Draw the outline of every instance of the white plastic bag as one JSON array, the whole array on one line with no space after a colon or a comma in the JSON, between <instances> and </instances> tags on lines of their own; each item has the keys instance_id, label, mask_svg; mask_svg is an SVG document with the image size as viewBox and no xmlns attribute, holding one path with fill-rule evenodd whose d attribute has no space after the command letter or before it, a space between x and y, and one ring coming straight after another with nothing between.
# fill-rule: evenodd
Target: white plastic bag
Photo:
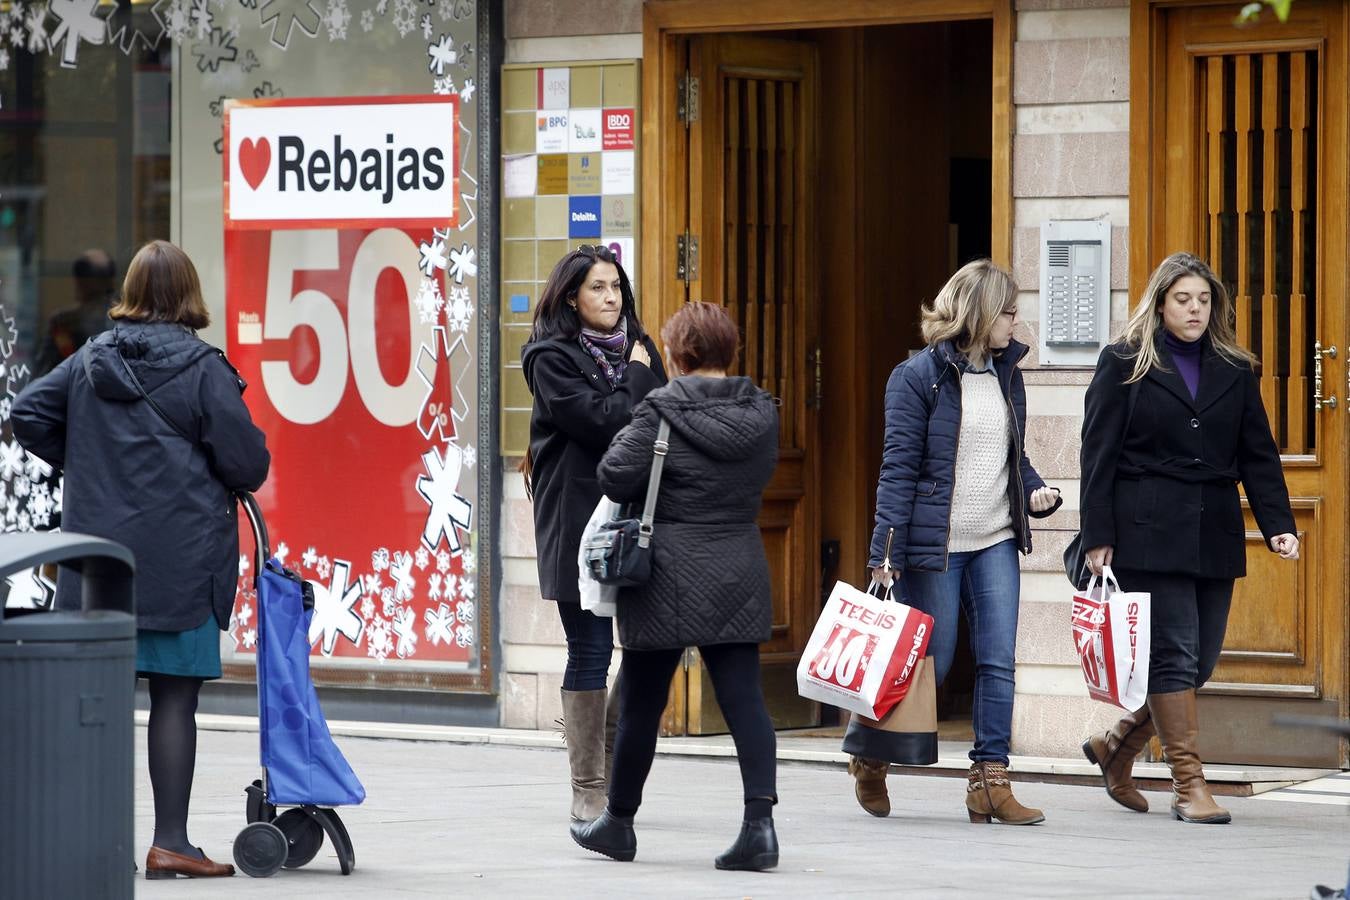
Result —
<instances>
[{"instance_id":1,"label":"white plastic bag","mask_svg":"<svg viewBox=\"0 0 1350 900\"><path fill-rule=\"evenodd\" d=\"M618 516L620 504L602 495L582 532L578 555L578 585L582 609L591 611L594 615L602 617L614 617L617 611L616 603L619 587L612 585L603 585L592 578L584 557L587 540L601 527Z\"/></svg>"},{"instance_id":2,"label":"white plastic bag","mask_svg":"<svg viewBox=\"0 0 1350 900\"><path fill-rule=\"evenodd\" d=\"M1090 697L1133 711L1140 708L1147 700L1151 641L1151 598L1149 593L1123 591L1109 566L1105 566L1101 577L1093 576L1086 590L1074 593L1071 620L1073 636Z\"/></svg>"}]
</instances>

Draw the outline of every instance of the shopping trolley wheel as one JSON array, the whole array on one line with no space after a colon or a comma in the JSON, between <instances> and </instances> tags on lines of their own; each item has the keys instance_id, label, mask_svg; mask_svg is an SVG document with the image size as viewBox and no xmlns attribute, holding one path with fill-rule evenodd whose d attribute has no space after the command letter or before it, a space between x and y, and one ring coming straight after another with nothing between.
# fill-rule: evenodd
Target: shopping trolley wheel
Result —
<instances>
[{"instance_id":1,"label":"shopping trolley wheel","mask_svg":"<svg viewBox=\"0 0 1350 900\"><path fill-rule=\"evenodd\" d=\"M254 822L243 828L234 841L233 854L236 865L250 877L269 877L281 869L287 859L289 847L286 835L275 825L269 822Z\"/></svg>"},{"instance_id":2,"label":"shopping trolley wheel","mask_svg":"<svg viewBox=\"0 0 1350 900\"><path fill-rule=\"evenodd\" d=\"M313 860L322 846L324 838L324 829L318 821L303 809L295 808L284 811L273 823L284 833L289 845L289 851L284 864L285 868L299 868Z\"/></svg>"}]
</instances>

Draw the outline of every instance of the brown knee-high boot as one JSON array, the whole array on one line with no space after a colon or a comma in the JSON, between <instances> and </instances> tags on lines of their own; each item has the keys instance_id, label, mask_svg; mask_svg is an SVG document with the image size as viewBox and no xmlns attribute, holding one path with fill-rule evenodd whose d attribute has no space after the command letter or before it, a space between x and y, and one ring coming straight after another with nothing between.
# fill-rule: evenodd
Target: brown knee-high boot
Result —
<instances>
[{"instance_id":1,"label":"brown knee-high boot","mask_svg":"<svg viewBox=\"0 0 1350 900\"><path fill-rule=\"evenodd\" d=\"M1189 823L1222 824L1232 821L1229 812L1216 804L1204 778L1201 761L1197 752L1198 726L1195 689L1148 696L1148 704L1157 732L1161 739L1166 760L1171 770L1174 795L1171 809L1175 818Z\"/></svg>"},{"instance_id":2,"label":"brown knee-high boot","mask_svg":"<svg viewBox=\"0 0 1350 900\"><path fill-rule=\"evenodd\" d=\"M1148 812L1148 802L1137 788L1132 777L1132 765L1138 754L1156 732L1147 704L1139 710L1126 714L1109 730L1099 735L1092 736L1083 742L1082 749L1086 758L1100 767L1108 794L1113 800L1129 809L1140 812Z\"/></svg>"},{"instance_id":3,"label":"brown knee-high boot","mask_svg":"<svg viewBox=\"0 0 1350 900\"><path fill-rule=\"evenodd\" d=\"M572 792L571 816L573 820L584 821L593 820L603 812L606 802L605 743L605 721L606 691L602 689L585 691L570 691L563 689L561 693L565 734L571 778Z\"/></svg>"}]
</instances>

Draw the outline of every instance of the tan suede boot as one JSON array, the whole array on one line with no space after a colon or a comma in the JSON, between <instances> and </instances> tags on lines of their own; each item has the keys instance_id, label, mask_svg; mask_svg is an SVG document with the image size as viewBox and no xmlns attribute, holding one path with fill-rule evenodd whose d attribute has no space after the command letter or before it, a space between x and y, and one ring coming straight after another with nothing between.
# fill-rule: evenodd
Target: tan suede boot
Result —
<instances>
[{"instance_id":1,"label":"tan suede boot","mask_svg":"<svg viewBox=\"0 0 1350 900\"><path fill-rule=\"evenodd\" d=\"M604 740L606 693L604 689L585 691L570 691L563 689L561 693L564 729L571 775L572 793L571 818L575 821L589 821L598 817L606 805L605 751Z\"/></svg>"},{"instance_id":2,"label":"tan suede boot","mask_svg":"<svg viewBox=\"0 0 1350 900\"><path fill-rule=\"evenodd\" d=\"M993 818L1004 824L1017 825L1031 825L1045 821L1042 810L1022 806L1012 794L1006 764L985 761L973 763L969 771L966 803L971 822L989 824Z\"/></svg>"},{"instance_id":3,"label":"tan suede boot","mask_svg":"<svg viewBox=\"0 0 1350 900\"><path fill-rule=\"evenodd\" d=\"M1174 795L1171 809L1174 817L1187 823L1224 824L1231 822L1231 814L1215 802L1203 774L1202 764L1197 752L1198 728L1195 689L1149 695L1148 705L1163 747L1164 755L1171 771Z\"/></svg>"},{"instance_id":4,"label":"tan suede boot","mask_svg":"<svg viewBox=\"0 0 1350 900\"><path fill-rule=\"evenodd\" d=\"M881 817L888 817L891 810L886 782L889 763L882 761L853 756L848 765L848 772L855 777L855 794L860 805L865 811L874 816Z\"/></svg>"},{"instance_id":5,"label":"tan suede boot","mask_svg":"<svg viewBox=\"0 0 1350 900\"><path fill-rule=\"evenodd\" d=\"M1119 804L1137 812L1148 812L1148 802L1137 788L1132 777L1132 766L1135 758L1156 732L1147 705L1140 709L1125 715L1109 730L1099 735L1092 736L1083 742L1082 749L1086 758L1100 767L1108 795Z\"/></svg>"}]
</instances>

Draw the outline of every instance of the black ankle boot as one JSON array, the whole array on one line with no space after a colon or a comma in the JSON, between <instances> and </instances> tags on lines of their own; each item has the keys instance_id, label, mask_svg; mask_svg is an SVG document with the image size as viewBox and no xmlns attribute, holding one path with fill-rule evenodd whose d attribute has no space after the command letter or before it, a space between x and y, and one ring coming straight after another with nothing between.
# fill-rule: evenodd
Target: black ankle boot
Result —
<instances>
[{"instance_id":1,"label":"black ankle boot","mask_svg":"<svg viewBox=\"0 0 1350 900\"><path fill-rule=\"evenodd\" d=\"M599 817L589 822L573 822L570 827L571 836L577 844L584 848L619 861L633 861L636 853L636 837L633 825L633 817L625 817L615 816L606 808Z\"/></svg>"},{"instance_id":2,"label":"black ankle boot","mask_svg":"<svg viewBox=\"0 0 1350 900\"><path fill-rule=\"evenodd\" d=\"M744 820L740 833L735 843L723 854L715 858L716 869L760 871L778 866L779 849L772 817Z\"/></svg>"}]
</instances>

